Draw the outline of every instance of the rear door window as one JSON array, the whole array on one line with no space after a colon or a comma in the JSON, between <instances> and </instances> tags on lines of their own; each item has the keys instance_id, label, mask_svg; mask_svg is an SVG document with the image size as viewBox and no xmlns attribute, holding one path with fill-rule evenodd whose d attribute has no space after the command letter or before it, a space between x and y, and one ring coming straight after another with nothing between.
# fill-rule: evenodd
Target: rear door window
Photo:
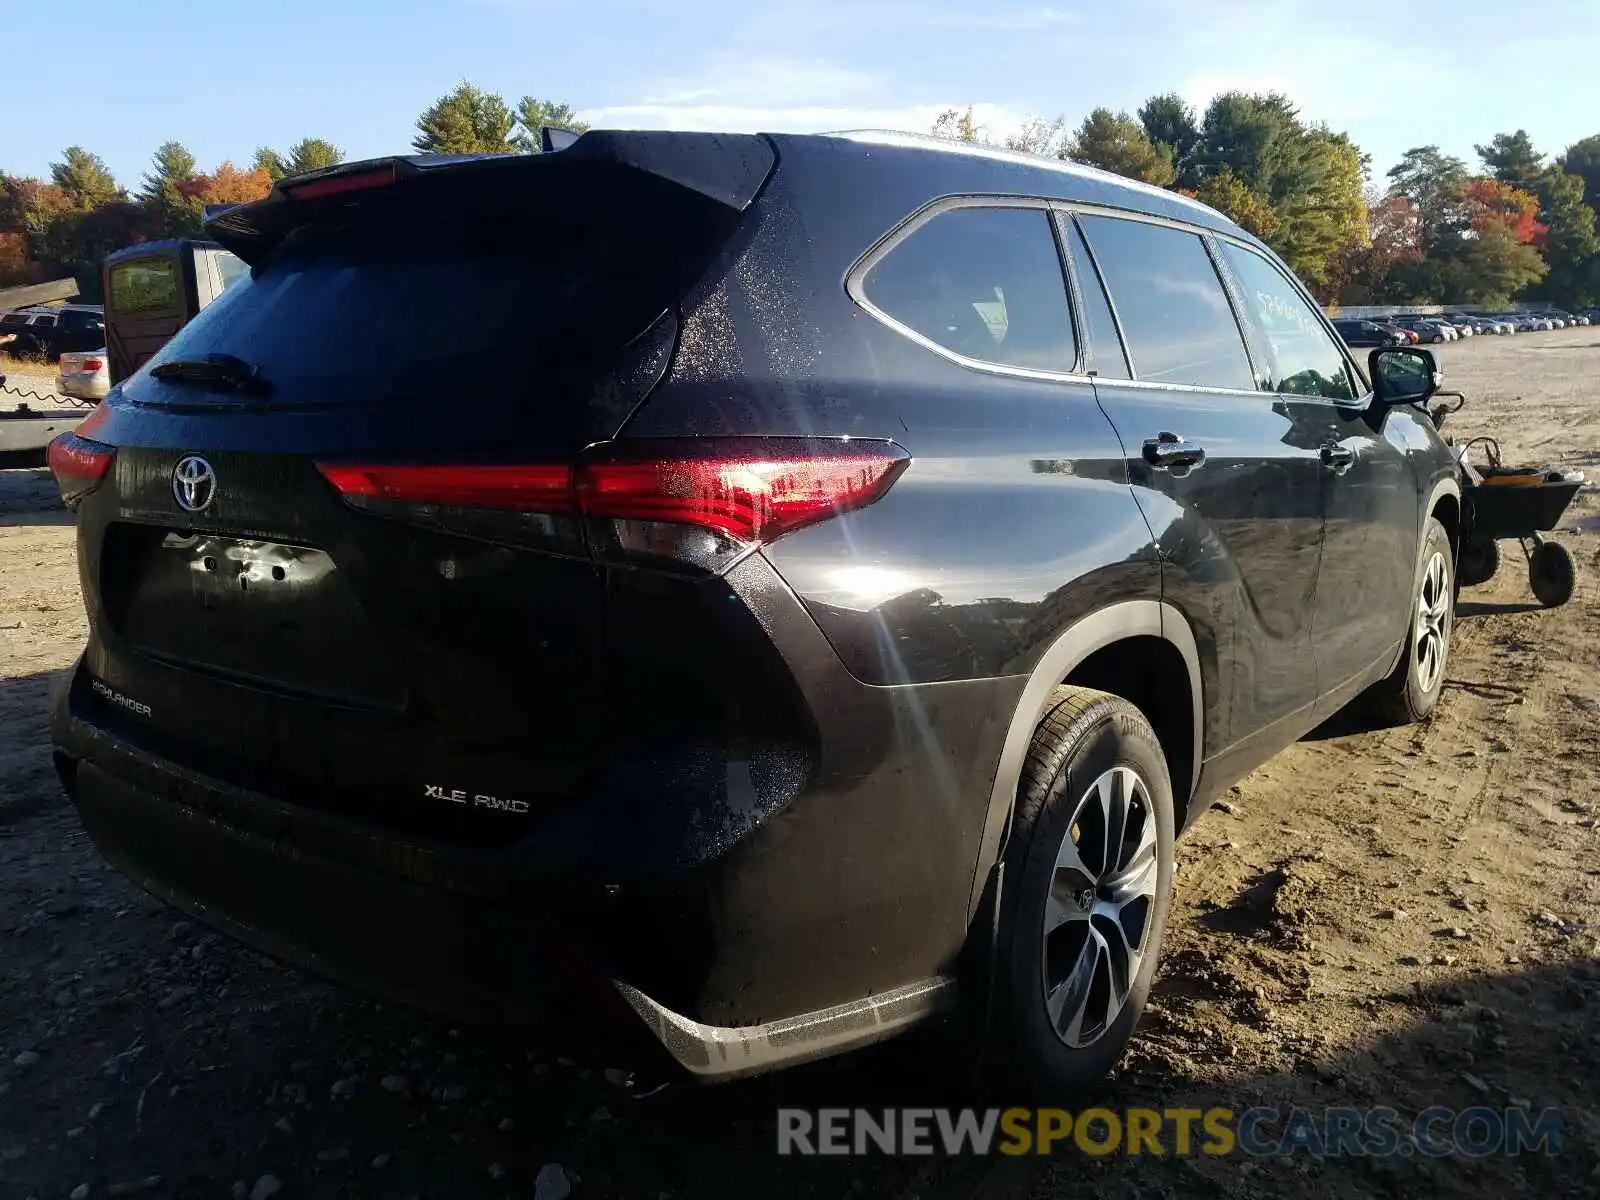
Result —
<instances>
[{"instance_id":1,"label":"rear door window","mask_svg":"<svg viewBox=\"0 0 1600 1200\"><path fill-rule=\"evenodd\" d=\"M1079 217L1120 320L1135 378L1141 381L1248 391L1256 388L1242 335L1224 288L1202 240L1195 234L1171 227L1127 219L1085 215Z\"/></svg>"},{"instance_id":2,"label":"rear door window","mask_svg":"<svg viewBox=\"0 0 1600 1200\"><path fill-rule=\"evenodd\" d=\"M1037 208L969 207L943 211L912 230L865 273L861 293L873 307L935 345L971 361L1066 374L1076 367L1077 350L1063 271L1049 213Z\"/></svg>"},{"instance_id":3,"label":"rear door window","mask_svg":"<svg viewBox=\"0 0 1600 1200\"><path fill-rule=\"evenodd\" d=\"M1240 283L1247 318L1257 326L1260 347L1265 353L1273 391L1351 401L1355 396L1343 351L1326 331L1317 314L1286 276L1259 254L1230 243L1222 243L1222 255Z\"/></svg>"}]
</instances>

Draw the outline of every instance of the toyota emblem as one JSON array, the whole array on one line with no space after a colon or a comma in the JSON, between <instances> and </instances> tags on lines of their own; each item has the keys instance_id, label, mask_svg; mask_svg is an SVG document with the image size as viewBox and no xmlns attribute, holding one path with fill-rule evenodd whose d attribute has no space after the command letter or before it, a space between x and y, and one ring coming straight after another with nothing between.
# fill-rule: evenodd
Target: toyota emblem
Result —
<instances>
[{"instance_id":1,"label":"toyota emblem","mask_svg":"<svg viewBox=\"0 0 1600 1200\"><path fill-rule=\"evenodd\" d=\"M216 477L213 467L203 458L191 455L180 460L174 469L172 477L172 488L174 497L180 508L191 513L202 513L212 504L216 493Z\"/></svg>"}]
</instances>

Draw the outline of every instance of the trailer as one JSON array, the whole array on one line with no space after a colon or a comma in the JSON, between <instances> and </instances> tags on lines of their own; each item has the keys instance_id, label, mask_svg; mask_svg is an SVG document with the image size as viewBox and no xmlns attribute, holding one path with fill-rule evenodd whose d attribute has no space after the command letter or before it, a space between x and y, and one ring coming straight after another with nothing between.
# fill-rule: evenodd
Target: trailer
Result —
<instances>
[{"instance_id":1,"label":"trailer","mask_svg":"<svg viewBox=\"0 0 1600 1200\"><path fill-rule=\"evenodd\" d=\"M17 454L43 451L56 436L74 430L94 407L94 403L34 391L24 385L11 386L6 376L0 374L0 454Z\"/></svg>"}]
</instances>

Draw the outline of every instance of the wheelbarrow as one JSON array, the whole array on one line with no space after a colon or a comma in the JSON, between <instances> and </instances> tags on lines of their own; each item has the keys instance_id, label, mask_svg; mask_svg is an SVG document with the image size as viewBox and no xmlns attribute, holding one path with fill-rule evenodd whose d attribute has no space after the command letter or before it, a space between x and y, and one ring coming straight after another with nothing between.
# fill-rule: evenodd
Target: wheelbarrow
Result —
<instances>
[{"instance_id":1,"label":"wheelbarrow","mask_svg":"<svg viewBox=\"0 0 1600 1200\"><path fill-rule=\"evenodd\" d=\"M1540 467L1503 465L1498 441L1490 437L1473 438L1459 447L1447 437L1456 455L1462 488L1462 520L1456 572L1458 588L1481 585L1494 577L1500 565L1499 540L1517 540L1527 561L1530 590L1544 607L1562 606L1573 596L1576 585L1576 567L1568 549L1542 536L1556 525L1586 479L1581 472ZM1462 408L1466 398L1459 392L1437 392L1437 396L1451 398L1428 412L1436 429L1441 429L1447 417ZM1469 449L1482 445L1487 463L1476 467L1467 457Z\"/></svg>"},{"instance_id":2,"label":"wheelbarrow","mask_svg":"<svg viewBox=\"0 0 1600 1200\"><path fill-rule=\"evenodd\" d=\"M1487 436L1465 442L1458 453L1462 481L1463 517L1457 571L1460 587L1472 587L1486 582L1494 576L1500 565L1499 540L1517 540L1526 558L1530 590L1543 607L1563 606L1575 594L1576 566L1568 548L1543 536L1554 528L1586 479L1581 472L1502 464L1498 442ZM1467 453L1474 446L1483 446L1487 463L1479 467L1468 460Z\"/></svg>"}]
</instances>

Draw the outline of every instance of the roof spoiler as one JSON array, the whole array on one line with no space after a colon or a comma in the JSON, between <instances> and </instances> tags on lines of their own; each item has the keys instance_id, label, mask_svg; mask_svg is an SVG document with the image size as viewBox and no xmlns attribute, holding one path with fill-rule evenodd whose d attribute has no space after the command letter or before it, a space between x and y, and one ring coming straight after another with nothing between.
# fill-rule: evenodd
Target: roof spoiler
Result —
<instances>
[{"instance_id":1,"label":"roof spoiler","mask_svg":"<svg viewBox=\"0 0 1600 1200\"><path fill-rule=\"evenodd\" d=\"M775 151L766 136L662 131L590 131L579 135L551 127L541 127L541 144L550 148L541 154L393 156L352 162L281 179L264 200L232 207L207 218L206 235L250 264L258 261L291 230L334 205L351 202L362 192L431 177L503 176L548 171L555 187L563 171L586 164L604 164L650 174L741 212L754 202L777 160Z\"/></svg>"}]
</instances>

